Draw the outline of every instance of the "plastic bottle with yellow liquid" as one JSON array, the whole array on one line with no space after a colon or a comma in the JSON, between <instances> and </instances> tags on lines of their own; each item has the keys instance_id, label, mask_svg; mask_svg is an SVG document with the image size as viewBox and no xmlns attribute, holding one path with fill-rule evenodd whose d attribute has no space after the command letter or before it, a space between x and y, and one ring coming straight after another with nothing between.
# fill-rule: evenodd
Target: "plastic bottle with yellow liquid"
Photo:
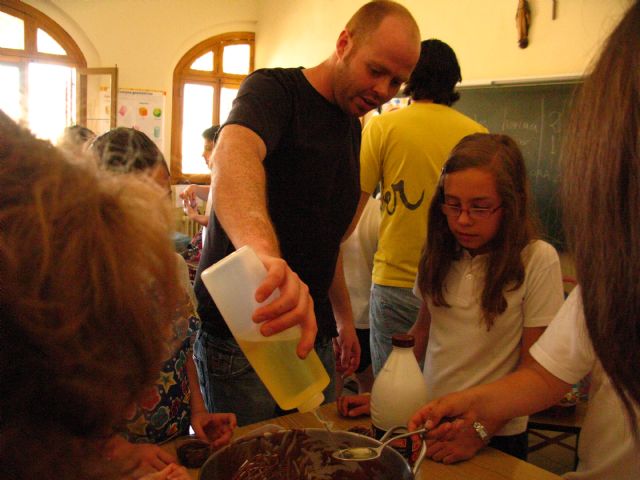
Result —
<instances>
[{"instance_id":1,"label":"plastic bottle with yellow liquid","mask_svg":"<svg viewBox=\"0 0 640 480\"><path fill-rule=\"evenodd\" d=\"M260 325L252 321L253 311L263 304L268 304L279 296L279 289L261 304L255 300L255 291L266 276L266 269L254 251L248 246L244 246L208 268L201 275L202 280L211 295L235 339L252 366L280 408L285 410L296 409L302 412L314 410L324 401L323 391L329 383L329 377L316 352L312 350L304 361L297 356L296 349L301 336L301 330L297 325L267 338L260 333Z\"/></svg>"}]
</instances>

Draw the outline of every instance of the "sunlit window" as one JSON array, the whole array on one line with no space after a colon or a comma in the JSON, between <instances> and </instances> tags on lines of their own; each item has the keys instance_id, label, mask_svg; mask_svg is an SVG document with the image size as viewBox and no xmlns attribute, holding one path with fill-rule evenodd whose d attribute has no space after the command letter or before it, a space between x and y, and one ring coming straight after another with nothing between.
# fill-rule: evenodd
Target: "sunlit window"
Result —
<instances>
[{"instance_id":1,"label":"sunlit window","mask_svg":"<svg viewBox=\"0 0 640 480\"><path fill-rule=\"evenodd\" d=\"M193 62L190 68L193 70L208 71L213 71L213 52L208 52L197 59Z\"/></svg>"},{"instance_id":2,"label":"sunlit window","mask_svg":"<svg viewBox=\"0 0 640 480\"><path fill-rule=\"evenodd\" d=\"M247 44L238 44L234 45L228 45L224 47L223 54L223 72L225 73L247 75L250 71L250 46Z\"/></svg>"},{"instance_id":3,"label":"sunlit window","mask_svg":"<svg viewBox=\"0 0 640 480\"><path fill-rule=\"evenodd\" d=\"M197 45L187 52L179 62L174 71L174 86L171 153L171 171L174 181L187 180L202 183L208 182L209 170L202 156L203 146L202 132L213 125L222 124L227 119L241 82L253 70L254 34L249 32L225 34L211 38Z\"/></svg>"},{"instance_id":4,"label":"sunlit window","mask_svg":"<svg viewBox=\"0 0 640 480\"><path fill-rule=\"evenodd\" d=\"M0 48L18 49L23 51L24 47L24 21L20 18L8 14L4 12L0 11Z\"/></svg>"},{"instance_id":5,"label":"sunlit window","mask_svg":"<svg viewBox=\"0 0 640 480\"><path fill-rule=\"evenodd\" d=\"M58 55L66 55L66 51L61 47L59 43L54 40L48 33L41 29L37 29L37 48L38 52L42 53L46 53Z\"/></svg>"},{"instance_id":6,"label":"sunlit window","mask_svg":"<svg viewBox=\"0 0 640 480\"><path fill-rule=\"evenodd\" d=\"M12 118L30 129L38 137L55 142L66 126L76 123L76 69L86 67L86 62L82 53L73 40L58 24L38 10L21 2L16 2L11 4L0 3L0 108Z\"/></svg>"},{"instance_id":7,"label":"sunlit window","mask_svg":"<svg viewBox=\"0 0 640 480\"><path fill-rule=\"evenodd\" d=\"M183 161L183 172L186 173L208 174L209 171L207 165L201 155L203 148L202 132L211 121L213 117L214 95L214 87L206 85L189 84L185 84L184 90L183 113L184 111L182 134L183 144L182 153L184 159L188 159L188 163Z\"/></svg>"}]
</instances>

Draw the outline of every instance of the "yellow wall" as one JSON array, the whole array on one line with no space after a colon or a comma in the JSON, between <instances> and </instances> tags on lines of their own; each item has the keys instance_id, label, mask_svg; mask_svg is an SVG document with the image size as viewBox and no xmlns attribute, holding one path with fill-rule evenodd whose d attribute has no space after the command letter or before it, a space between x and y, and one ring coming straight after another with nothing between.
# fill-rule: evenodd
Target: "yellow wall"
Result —
<instances>
[{"instance_id":1,"label":"yellow wall","mask_svg":"<svg viewBox=\"0 0 640 480\"><path fill-rule=\"evenodd\" d=\"M87 59L88 67L119 67L119 87L167 91L166 139L165 156L169 154L172 76L174 67L183 54L200 41L221 33L240 30L256 32L256 66L312 66L331 54L338 34L348 19L365 0L27 0L26 2L53 18L76 40ZM532 10L530 45L526 50L518 49L515 16L518 0L401 0L416 16L424 38L438 37L450 44L457 53L465 82L515 78L581 74L607 34L631 0L558 0L558 19L551 21L551 0L529 0Z\"/></svg>"},{"instance_id":2,"label":"yellow wall","mask_svg":"<svg viewBox=\"0 0 640 480\"><path fill-rule=\"evenodd\" d=\"M414 15L420 27L423 39L438 38L450 44L457 54L462 70L464 81L474 81L582 74L589 61L629 4L631 0L558 0L557 20L551 20L552 0L529 0L532 13L529 48L523 49L518 48L515 18L518 0L400 0ZM328 56L340 30L353 12L366 1L363 0L261 0L259 4L259 19L257 63L263 65L310 66Z\"/></svg>"}]
</instances>

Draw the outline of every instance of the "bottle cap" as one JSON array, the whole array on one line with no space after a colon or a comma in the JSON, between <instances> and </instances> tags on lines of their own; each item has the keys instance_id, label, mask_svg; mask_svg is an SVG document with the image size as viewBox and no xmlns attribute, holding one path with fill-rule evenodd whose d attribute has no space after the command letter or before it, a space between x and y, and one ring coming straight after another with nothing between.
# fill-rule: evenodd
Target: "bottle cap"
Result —
<instances>
[{"instance_id":1,"label":"bottle cap","mask_svg":"<svg viewBox=\"0 0 640 480\"><path fill-rule=\"evenodd\" d=\"M414 336L409 334L393 334L392 337L392 345L397 347L408 348L412 348L415 343Z\"/></svg>"},{"instance_id":2,"label":"bottle cap","mask_svg":"<svg viewBox=\"0 0 640 480\"><path fill-rule=\"evenodd\" d=\"M308 412L313 410L322 404L324 400L324 396L322 392L318 392L302 403L296 408L301 412Z\"/></svg>"}]
</instances>

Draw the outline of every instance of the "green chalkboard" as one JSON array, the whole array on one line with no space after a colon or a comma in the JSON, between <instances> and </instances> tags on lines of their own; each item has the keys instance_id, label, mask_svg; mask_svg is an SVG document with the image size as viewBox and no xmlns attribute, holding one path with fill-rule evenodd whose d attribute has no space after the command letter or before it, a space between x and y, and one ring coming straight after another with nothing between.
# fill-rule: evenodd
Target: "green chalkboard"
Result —
<instances>
[{"instance_id":1,"label":"green chalkboard","mask_svg":"<svg viewBox=\"0 0 640 480\"><path fill-rule=\"evenodd\" d=\"M543 225L545 237L561 251L564 247L564 238L561 221L561 211L559 199L559 155L563 139L566 116L575 90L580 83L577 79L572 81L531 84L509 84L459 87L461 98L453 107L487 127L490 132L507 134L516 140L523 153L532 189L537 211Z\"/></svg>"}]
</instances>

